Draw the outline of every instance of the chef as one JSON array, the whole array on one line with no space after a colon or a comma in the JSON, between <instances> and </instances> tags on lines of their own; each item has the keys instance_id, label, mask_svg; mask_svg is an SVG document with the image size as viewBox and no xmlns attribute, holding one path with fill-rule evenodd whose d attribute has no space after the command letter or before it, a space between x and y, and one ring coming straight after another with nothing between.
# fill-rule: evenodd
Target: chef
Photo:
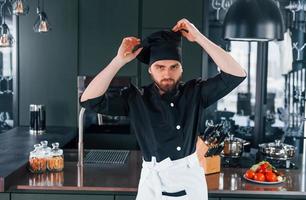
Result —
<instances>
[{"instance_id":1,"label":"chef","mask_svg":"<svg viewBox=\"0 0 306 200\"><path fill-rule=\"evenodd\" d=\"M246 73L236 61L226 52L207 38L190 22L186 19L182 19L170 30L154 32L142 41L135 37L128 37L124 38L115 57L91 82L85 90L80 99L81 106L99 113L107 114L107 97L105 93L117 72L126 64L136 58L143 63L148 64L148 72L152 79L152 84L139 88L133 85L121 91L120 104L126 115L129 115L132 130L135 134L141 150L143 159L141 175L138 187L137 200L186 200L208 200L208 194L204 171L199 162L196 152L197 131L199 112L215 102L227 94L240 84L246 78ZM195 79L182 83L181 78L183 73L181 44L183 35L190 42L197 43L203 48L216 64L220 70L219 74L206 80Z\"/></svg>"}]
</instances>

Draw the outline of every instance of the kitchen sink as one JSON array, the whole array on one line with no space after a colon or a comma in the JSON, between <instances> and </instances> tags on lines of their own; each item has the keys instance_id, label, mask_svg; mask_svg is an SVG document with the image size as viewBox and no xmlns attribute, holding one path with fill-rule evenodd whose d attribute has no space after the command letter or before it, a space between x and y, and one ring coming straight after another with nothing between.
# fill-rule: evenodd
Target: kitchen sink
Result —
<instances>
[{"instance_id":1,"label":"kitchen sink","mask_svg":"<svg viewBox=\"0 0 306 200\"><path fill-rule=\"evenodd\" d=\"M84 150L84 165L122 165L126 164L127 161L130 154L130 150L112 150L106 149L108 150L100 149L93 149L89 150ZM66 162L78 162L78 151L75 149L65 149L64 152L64 158Z\"/></svg>"}]
</instances>

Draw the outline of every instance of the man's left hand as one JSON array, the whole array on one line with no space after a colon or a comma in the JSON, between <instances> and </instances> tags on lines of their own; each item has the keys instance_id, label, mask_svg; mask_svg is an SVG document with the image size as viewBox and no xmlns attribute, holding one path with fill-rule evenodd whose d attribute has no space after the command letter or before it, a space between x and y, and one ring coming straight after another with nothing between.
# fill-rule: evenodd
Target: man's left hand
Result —
<instances>
[{"instance_id":1,"label":"man's left hand","mask_svg":"<svg viewBox=\"0 0 306 200\"><path fill-rule=\"evenodd\" d=\"M182 35L188 39L189 41L193 42L197 41L202 34L193 24L186 19L182 19L177 22L177 24L171 29L175 32L180 31Z\"/></svg>"}]
</instances>

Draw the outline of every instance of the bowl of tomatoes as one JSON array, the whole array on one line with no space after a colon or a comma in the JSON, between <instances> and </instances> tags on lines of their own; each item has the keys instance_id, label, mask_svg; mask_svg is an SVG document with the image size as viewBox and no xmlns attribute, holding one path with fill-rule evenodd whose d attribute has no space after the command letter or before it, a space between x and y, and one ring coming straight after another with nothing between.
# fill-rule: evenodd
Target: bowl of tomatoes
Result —
<instances>
[{"instance_id":1,"label":"bowl of tomatoes","mask_svg":"<svg viewBox=\"0 0 306 200\"><path fill-rule=\"evenodd\" d=\"M254 183L265 184L276 184L283 183L286 179L283 173L279 172L277 169L268 162L267 161L263 161L254 165L244 173L243 177L247 180Z\"/></svg>"}]
</instances>

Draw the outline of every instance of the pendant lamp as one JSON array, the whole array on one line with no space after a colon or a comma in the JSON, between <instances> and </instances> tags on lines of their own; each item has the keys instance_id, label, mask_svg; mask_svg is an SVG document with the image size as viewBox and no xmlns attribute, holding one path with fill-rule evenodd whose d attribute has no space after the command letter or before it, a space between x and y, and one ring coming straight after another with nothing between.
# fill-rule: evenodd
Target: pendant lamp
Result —
<instances>
[{"instance_id":1,"label":"pendant lamp","mask_svg":"<svg viewBox=\"0 0 306 200\"><path fill-rule=\"evenodd\" d=\"M18 16L20 15L24 15L28 14L29 10L29 5L27 0L12 0L11 5L12 3L12 6L13 14Z\"/></svg>"},{"instance_id":2,"label":"pendant lamp","mask_svg":"<svg viewBox=\"0 0 306 200\"><path fill-rule=\"evenodd\" d=\"M265 131L267 95L268 49L268 42L274 40L284 40L284 22L280 11L275 1L271 0L236 0L229 9L225 17L223 27L224 40L239 41L252 41L257 42L257 55L256 78L255 108L254 131L254 139L253 143L254 147L263 142L265 138Z\"/></svg>"},{"instance_id":3,"label":"pendant lamp","mask_svg":"<svg viewBox=\"0 0 306 200\"><path fill-rule=\"evenodd\" d=\"M283 40L284 30L284 25L282 17L280 10L277 5L273 0L237 0L232 4L227 13L224 20L223 28L224 39L228 40L243 41L264 41L279 40Z\"/></svg>"},{"instance_id":4,"label":"pendant lamp","mask_svg":"<svg viewBox=\"0 0 306 200\"><path fill-rule=\"evenodd\" d=\"M0 10L1 14L0 15L2 22L0 28L0 46L1 48L6 47L12 47L13 43L14 43L14 39L10 31L8 26L5 21L5 9L4 5L6 4L6 0L3 2L1 2L1 6Z\"/></svg>"},{"instance_id":5,"label":"pendant lamp","mask_svg":"<svg viewBox=\"0 0 306 200\"><path fill-rule=\"evenodd\" d=\"M40 1L38 0L37 12L38 16L33 28L34 30L34 32L43 33L45 33L51 30L51 27L46 14L44 10L44 1L42 0L42 6L40 9Z\"/></svg>"}]
</instances>

